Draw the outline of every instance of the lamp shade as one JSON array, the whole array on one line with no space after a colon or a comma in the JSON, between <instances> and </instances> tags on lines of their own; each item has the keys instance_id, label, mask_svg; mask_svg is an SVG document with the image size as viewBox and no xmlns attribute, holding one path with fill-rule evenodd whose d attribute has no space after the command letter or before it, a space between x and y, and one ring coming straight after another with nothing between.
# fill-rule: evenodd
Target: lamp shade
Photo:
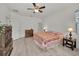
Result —
<instances>
[{"instance_id":1,"label":"lamp shade","mask_svg":"<svg viewBox=\"0 0 79 59\"><path fill-rule=\"evenodd\" d=\"M45 29L47 29L47 27L42 28Z\"/></svg>"},{"instance_id":2,"label":"lamp shade","mask_svg":"<svg viewBox=\"0 0 79 59\"><path fill-rule=\"evenodd\" d=\"M48 28L47 27L43 27L43 28L46 33Z\"/></svg>"},{"instance_id":3,"label":"lamp shade","mask_svg":"<svg viewBox=\"0 0 79 59\"><path fill-rule=\"evenodd\" d=\"M73 31L73 28L68 28L68 31L71 32Z\"/></svg>"}]
</instances>

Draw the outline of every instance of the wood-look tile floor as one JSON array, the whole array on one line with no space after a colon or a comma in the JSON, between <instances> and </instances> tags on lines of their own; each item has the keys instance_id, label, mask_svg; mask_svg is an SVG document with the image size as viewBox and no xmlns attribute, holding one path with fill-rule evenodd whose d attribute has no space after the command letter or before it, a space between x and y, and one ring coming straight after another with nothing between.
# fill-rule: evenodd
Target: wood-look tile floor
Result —
<instances>
[{"instance_id":1,"label":"wood-look tile floor","mask_svg":"<svg viewBox=\"0 0 79 59\"><path fill-rule=\"evenodd\" d=\"M61 45L55 47L50 49L47 50L49 51L45 51L41 49L37 46L33 40L32 36L31 38L24 38L18 39L13 41L13 52L12 50L11 56L79 56L79 49L74 49L74 51L73 51L70 49L66 47L64 47Z\"/></svg>"}]
</instances>

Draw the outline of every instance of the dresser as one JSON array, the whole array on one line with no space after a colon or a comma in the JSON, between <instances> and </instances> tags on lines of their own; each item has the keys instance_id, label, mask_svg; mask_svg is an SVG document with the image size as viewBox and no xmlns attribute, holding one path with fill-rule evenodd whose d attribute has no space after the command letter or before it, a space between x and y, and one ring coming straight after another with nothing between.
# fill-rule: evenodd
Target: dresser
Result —
<instances>
[{"instance_id":1,"label":"dresser","mask_svg":"<svg viewBox=\"0 0 79 59\"><path fill-rule=\"evenodd\" d=\"M12 32L12 26L8 26L4 25L5 26L0 26L0 56L9 56L11 54L13 47Z\"/></svg>"},{"instance_id":2,"label":"dresser","mask_svg":"<svg viewBox=\"0 0 79 59\"><path fill-rule=\"evenodd\" d=\"M26 29L25 32L25 37L32 37L33 35L33 29Z\"/></svg>"}]
</instances>

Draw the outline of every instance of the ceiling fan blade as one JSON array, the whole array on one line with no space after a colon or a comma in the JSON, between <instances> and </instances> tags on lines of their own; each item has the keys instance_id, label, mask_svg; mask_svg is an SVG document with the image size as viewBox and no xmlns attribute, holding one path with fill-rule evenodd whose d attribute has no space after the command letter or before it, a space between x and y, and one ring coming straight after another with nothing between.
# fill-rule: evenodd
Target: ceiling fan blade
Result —
<instances>
[{"instance_id":1,"label":"ceiling fan blade","mask_svg":"<svg viewBox=\"0 0 79 59\"><path fill-rule=\"evenodd\" d=\"M34 11L33 13L35 13Z\"/></svg>"},{"instance_id":2,"label":"ceiling fan blade","mask_svg":"<svg viewBox=\"0 0 79 59\"><path fill-rule=\"evenodd\" d=\"M18 10L16 9L11 10L14 12L18 12Z\"/></svg>"},{"instance_id":3,"label":"ceiling fan blade","mask_svg":"<svg viewBox=\"0 0 79 59\"><path fill-rule=\"evenodd\" d=\"M32 3L35 8L36 6L36 4L34 3Z\"/></svg>"},{"instance_id":4,"label":"ceiling fan blade","mask_svg":"<svg viewBox=\"0 0 79 59\"><path fill-rule=\"evenodd\" d=\"M38 11L41 13L44 11L40 10Z\"/></svg>"},{"instance_id":5,"label":"ceiling fan blade","mask_svg":"<svg viewBox=\"0 0 79 59\"><path fill-rule=\"evenodd\" d=\"M26 8L29 10L33 10L33 8Z\"/></svg>"},{"instance_id":6,"label":"ceiling fan blade","mask_svg":"<svg viewBox=\"0 0 79 59\"><path fill-rule=\"evenodd\" d=\"M46 7L44 6L43 6L38 9L42 9Z\"/></svg>"}]
</instances>

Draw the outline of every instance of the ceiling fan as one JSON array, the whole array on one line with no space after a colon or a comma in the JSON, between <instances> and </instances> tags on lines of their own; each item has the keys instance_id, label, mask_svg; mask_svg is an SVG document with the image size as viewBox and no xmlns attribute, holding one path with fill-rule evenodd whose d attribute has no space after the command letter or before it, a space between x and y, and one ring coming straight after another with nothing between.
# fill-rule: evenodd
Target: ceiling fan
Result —
<instances>
[{"instance_id":1,"label":"ceiling fan","mask_svg":"<svg viewBox=\"0 0 79 59\"><path fill-rule=\"evenodd\" d=\"M38 12L42 13L44 11L40 10L45 8L45 6L40 6L35 3L32 3L34 7L35 8L26 8L29 10L33 10L33 13L37 13L35 12L39 13Z\"/></svg>"}]
</instances>

